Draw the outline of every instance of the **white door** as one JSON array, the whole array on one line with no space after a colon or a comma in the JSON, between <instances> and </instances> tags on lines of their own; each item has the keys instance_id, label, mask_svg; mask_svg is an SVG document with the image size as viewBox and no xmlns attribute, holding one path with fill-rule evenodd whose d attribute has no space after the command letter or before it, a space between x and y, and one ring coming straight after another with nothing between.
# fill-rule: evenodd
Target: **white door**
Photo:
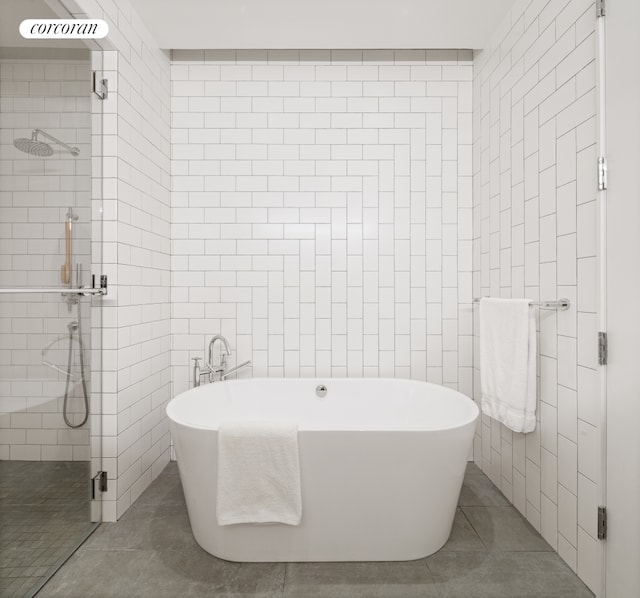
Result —
<instances>
[{"instance_id":1,"label":"white door","mask_svg":"<svg viewBox=\"0 0 640 598\"><path fill-rule=\"evenodd\" d=\"M606 108L609 178L606 213L606 278L607 306L606 315L609 340L609 360L607 368L607 440L606 451L608 528L606 544L606 570L605 585L607 598L640 597L640 34L640 2L636 0L606 0Z\"/></svg>"}]
</instances>

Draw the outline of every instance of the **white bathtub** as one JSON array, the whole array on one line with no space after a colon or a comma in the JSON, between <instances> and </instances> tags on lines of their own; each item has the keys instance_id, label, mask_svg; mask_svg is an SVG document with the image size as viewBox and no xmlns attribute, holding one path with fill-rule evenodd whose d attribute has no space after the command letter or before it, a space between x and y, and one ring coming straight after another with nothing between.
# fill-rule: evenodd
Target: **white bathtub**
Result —
<instances>
[{"instance_id":1,"label":"white bathtub","mask_svg":"<svg viewBox=\"0 0 640 598\"><path fill-rule=\"evenodd\" d=\"M292 561L374 561L411 560L424 557L440 549L449 537L479 412L474 402L460 393L438 385L397 379L271 379L229 381L205 385L180 394L169 403L167 409L193 534L199 545L211 554L226 560L248 562ZM217 526L216 516L217 432L221 420L281 420L298 422L302 496L302 523L298 526L279 524ZM319 398L314 390L321 383L329 390L324 398Z\"/></svg>"}]
</instances>

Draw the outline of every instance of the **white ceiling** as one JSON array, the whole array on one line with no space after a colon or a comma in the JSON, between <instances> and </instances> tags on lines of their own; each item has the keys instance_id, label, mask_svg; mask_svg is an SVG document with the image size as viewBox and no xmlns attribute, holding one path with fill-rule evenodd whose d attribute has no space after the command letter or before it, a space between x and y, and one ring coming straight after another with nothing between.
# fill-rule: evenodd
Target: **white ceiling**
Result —
<instances>
[{"instance_id":1,"label":"white ceiling","mask_svg":"<svg viewBox=\"0 0 640 598\"><path fill-rule=\"evenodd\" d=\"M66 40L62 39L50 40L26 39L21 36L18 29L20 23L26 19L46 18L44 19L59 18L43 0L0 0L0 47L25 48L43 48L47 47L58 48L87 48L81 40Z\"/></svg>"},{"instance_id":2,"label":"white ceiling","mask_svg":"<svg viewBox=\"0 0 640 598\"><path fill-rule=\"evenodd\" d=\"M513 4L513 0L239 0L132 0L135 9L162 49L333 49L481 48Z\"/></svg>"},{"instance_id":3,"label":"white ceiling","mask_svg":"<svg viewBox=\"0 0 640 598\"><path fill-rule=\"evenodd\" d=\"M323 0L319 1L303 0L131 0L135 9L162 49L306 49L329 48L341 49L466 48L482 48L515 0ZM0 0L0 47L86 47L79 41L51 40L25 40L18 32L18 23L27 18L53 18L57 17L43 0Z\"/></svg>"}]
</instances>

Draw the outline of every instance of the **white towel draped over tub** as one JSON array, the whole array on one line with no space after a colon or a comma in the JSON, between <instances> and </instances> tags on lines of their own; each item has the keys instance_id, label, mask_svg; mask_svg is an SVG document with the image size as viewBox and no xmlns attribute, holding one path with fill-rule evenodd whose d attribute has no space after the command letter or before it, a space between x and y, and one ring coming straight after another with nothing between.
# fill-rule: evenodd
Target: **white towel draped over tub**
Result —
<instances>
[{"instance_id":1,"label":"white towel draped over tub","mask_svg":"<svg viewBox=\"0 0 640 598\"><path fill-rule=\"evenodd\" d=\"M302 508L301 503L300 472L297 433L297 424L271 421L255 422L221 422L218 433L217 521L220 526L243 523L282 523L292 525L300 525Z\"/></svg>"},{"instance_id":2,"label":"white towel draped over tub","mask_svg":"<svg viewBox=\"0 0 640 598\"><path fill-rule=\"evenodd\" d=\"M537 352L535 314L531 308L529 300L520 299L481 298L479 309L480 337L480 366L482 405L482 412L503 423L513 431L526 433L534 430L536 423L536 356Z\"/></svg>"}]
</instances>

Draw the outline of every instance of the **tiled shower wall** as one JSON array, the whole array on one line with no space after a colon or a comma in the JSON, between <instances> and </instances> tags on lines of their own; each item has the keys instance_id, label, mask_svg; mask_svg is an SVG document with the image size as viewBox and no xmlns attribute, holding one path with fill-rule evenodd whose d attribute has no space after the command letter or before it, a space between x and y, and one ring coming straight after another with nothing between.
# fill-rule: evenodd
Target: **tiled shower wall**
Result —
<instances>
[{"instance_id":1,"label":"tiled shower wall","mask_svg":"<svg viewBox=\"0 0 640 598\"><path fill-rule=\"evenodd\" d=\"M470 51L174 51L172 63L172 357L174 394L189 388L191 358L204 355L208 339L217 331L229 338L236 361L253 360L253 376L392 376L428 380L472 393L472 115L472 64Z\"/></svg>"},{"instance_id":2,"label":"tiled shower wall","mask_svg":"<svg viewBox=\"0 0 640 598\"><path fill-rule=\"evenodd\" d=\"M90 183L91 160L89 95L90 91L89 53L85 51L85 58L55 59L0 58L0 285L6 287L48 287L60 285L60 267L65 261L64 223L70 205L78 219L73 225L72 263L82 265L82 284L88 284L91 265L90 235L91 231ZM68 324L77 318L77 307L69 309L59 294L3 295L0 299L0 459L31 460L87 460L89 456L89 431L87 425L77 429L68 428L61 417L66 376L46 363L67 370ZM81 150L75 157L53 143L54 154L49 157L32 156L18 150L12 145L15 138L29 137L37 127ZM78 346L75 341L68 413L72 420L79 423L84 415ZM82 321L86 377L90 383L90 325L88 300L83 299Z\"/></svg>"},{"instance_id":3,"label":"tiled shower wall","mask_svg":"<svg viewBox=\"0 0 640 598\"><path fill-rule=\"evenodd\" d=\"M597 240L595 6L591 0L519 1L497 32L488 48L477 56L474 63L474 294L478 295L540 299L570 298L572 307L565 312L539 311L539 394L537 431L527 435L513 433L495 421L483 415L474 450L475 460L510 500L594 591L600 591L600 551L596 530L596 512L599 498L600 468L600 440L598 399L596 257ZM479 371L475 373L475 396L479 398Z\"/></svg>"},{"instance_id":4,"label":"tiled shower wall","mask_svg":"<svg viewBox=\"0 0 640 598\"><path fill-rule=\"evenodd\" d=\"M169 307L170 263L170 110L169 57L157 46L128 0L118 0L117 4L108 0L62 0L63 5L76 17L103 18L110 26L103 67L99 67L99 56L94 57L97 67L109 80L109 98L96 106L94 117L100 121L104 137L94 150L103 158L95 163L92 175L103 199L103 252L104 272L109 276L109 295L102 300L103 334L102 369L102 441L103 467L109 475L109 489L103 502L103 519L110 522L121 516L169 461L169 434L165 408L170 396L170 311Z\"/></svg>"}]
</instances>

